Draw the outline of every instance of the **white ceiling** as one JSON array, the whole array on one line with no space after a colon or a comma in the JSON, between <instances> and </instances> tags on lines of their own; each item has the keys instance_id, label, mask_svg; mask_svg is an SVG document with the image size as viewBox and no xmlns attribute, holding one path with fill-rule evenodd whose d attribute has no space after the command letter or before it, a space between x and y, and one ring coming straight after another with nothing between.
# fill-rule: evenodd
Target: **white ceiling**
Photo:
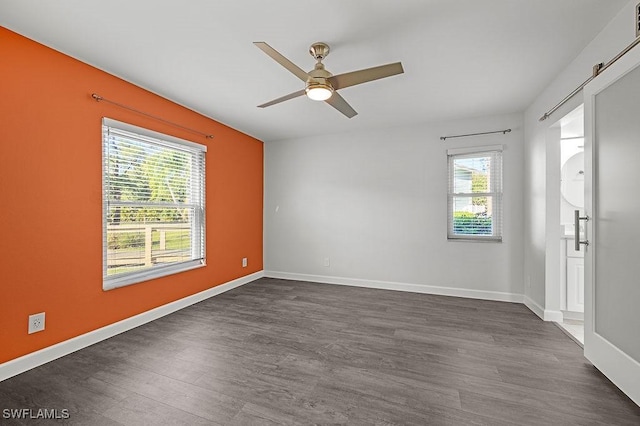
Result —
<instances>
[{"instance_id":1,"label":"white ceiling","mask_svg":"<svg viewBox=\"0 0 640 426\"><path fill-rule=\"evenodd\" d=\"M264 141L424 122L458 119L523 111L545 87L588 43L629 0L327 0L320 2L297 0L54 0L0 0L0 25L17 32L145 88ZM255 106L304 87L301 82L251 43L264 40L303 69L312 70L314 61L308 53L309 44L321 40L331 45L331 53L324 62L328 70L335 74L397 61L403 62L405 74L344 89L340 93L360 114L350 120L326 104L301 97L262 110Z\"/></svg>"}]
</instances>

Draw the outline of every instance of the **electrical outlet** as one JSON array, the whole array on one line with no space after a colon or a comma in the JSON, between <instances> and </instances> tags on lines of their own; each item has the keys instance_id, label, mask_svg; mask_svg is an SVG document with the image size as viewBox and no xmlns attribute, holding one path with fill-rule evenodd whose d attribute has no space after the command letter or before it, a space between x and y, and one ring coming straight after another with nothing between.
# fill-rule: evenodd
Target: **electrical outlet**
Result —
<instances>
[{"instance_id":1,"label":"electrical outlet","mask_svg":"<svg viewBox=\"0 0 640 426\"><path fill-rule=\"evenodd\" d=\"M41 331L45 330L45 314L43 311L42 313L34 314L29 316L28 329L28 334L30 334Z\"/></svg>"},{"instance_id":2,"label":"electrical outlet","mask_svg":"<svg viewBox=\"0 0 640 426\"><path fill-rule=\"evenodd\" d=\"M243 258L242 261L242 267L244 267L242 268L247 267L248 263L248 259L247 258Z\"/></svg>"},{"instance_id":3,"label":"electrical outlet","mask_svg":"<svg viewBox=\"0 0 640 426\"><path fill-rule=\"evenodd\" d=\"M330 267L330 257L325 257L324 260L324 267Z\"/></svg>"}]
</instances>

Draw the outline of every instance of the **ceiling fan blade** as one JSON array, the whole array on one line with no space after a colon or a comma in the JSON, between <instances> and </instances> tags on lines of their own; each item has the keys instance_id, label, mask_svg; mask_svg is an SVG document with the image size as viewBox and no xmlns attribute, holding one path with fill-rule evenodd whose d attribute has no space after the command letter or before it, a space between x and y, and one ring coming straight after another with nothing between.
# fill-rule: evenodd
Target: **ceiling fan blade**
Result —
<instances>
[{"instance_id":1,"label":"ceiling fan blade","mask_svg":"<svg viewBox=\"0 0 640 426\"><path fill-rule=\"evenodd\" d=\"M263 104L257 106L260 108L263 108L291 99L301 96L305 94L305 89L304 89L297 91L284 96Z\"/></svg>"},{"instance_id":2,"label":"ceiling fan blade","mask_svg":"<svg viewBox=\"0 0 640 426\"><path fill-rule=\"evenodd\" d=\"M394 63L361 70L335 75L328 79L335 90L344 88L363 83L391 76L403 73L404 72L401 62Z\"/></svg>"},{"instance_id":3,"label":"ceiling fan blade","mask_svg":"<svg viewBox=\"0 0 640 426\"><path fill-rule=\"evenodd\" d=\"M334 92L330 98L324 101L349 118L351 118L358 114L346 101L343 97L336 92Z\"/></svg>"},{"instance_id":4,"label":"ceiling fan blade","mask_svg":"<svg viewBox=\"0 0 640 426\"><path fill-rule=\"evenodd\" d=\"M254 42L254 44L269 56L300 79L306 82L307 78L309 77L307 73L270 46L264 42Z\"/></svg>"}]
</instances>

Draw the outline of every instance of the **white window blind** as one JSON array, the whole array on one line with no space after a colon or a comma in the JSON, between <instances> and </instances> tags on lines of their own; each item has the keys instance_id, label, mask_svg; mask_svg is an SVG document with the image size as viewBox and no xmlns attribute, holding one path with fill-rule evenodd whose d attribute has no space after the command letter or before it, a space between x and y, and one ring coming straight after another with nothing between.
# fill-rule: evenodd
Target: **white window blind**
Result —
<instances>
[{"instance_id":1,"label":"white window blind","mask_svg":"<svg viewBox=\"0 0 640 426\"><path fill-rule=\"evenodd\" d=\"M107 290L183 271L204 265L205 259L205 146L116 121L104 117L102 127L103 145L103 288Z\"/></svg>"},{"instance_id":2,"label":"white window blind","mask_svg":"<svg viewBox=\"0 0 640 426\"><path fill-rule=\"evenodd\" d=\"M502 241L502 146L496 146L488 147L471 149L453 149L448 151L448 171L449 175L448 206L448 239L485 240Z\"/></svg>"}]
</instances>

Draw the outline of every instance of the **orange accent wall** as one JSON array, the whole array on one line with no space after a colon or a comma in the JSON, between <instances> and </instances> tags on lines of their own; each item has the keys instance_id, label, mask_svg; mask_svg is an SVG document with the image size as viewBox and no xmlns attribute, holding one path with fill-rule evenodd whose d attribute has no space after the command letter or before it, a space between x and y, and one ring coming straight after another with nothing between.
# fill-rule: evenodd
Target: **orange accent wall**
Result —
<instances>
[{"instance_id":1,"label":"orange accent wall","mask_svg":"<svg viewBox=\"0 0 640 426\"><path fill-rule=\"evenodd\" d=\"M240 277L262 270L263 150L262 142L77 60L0 27L0 280L0 363L10 360ZM102 290L101 120L104 116L207 145L206 164L206 267L106 292ZM90 96L93 92L110 99L194 129L216 136L211 140L109 104L92 100ZM45 311L46 331L27 335L28 315ZM248 257L248 268L242 268L241 257Z\"/></svg>"}]
</instances>

